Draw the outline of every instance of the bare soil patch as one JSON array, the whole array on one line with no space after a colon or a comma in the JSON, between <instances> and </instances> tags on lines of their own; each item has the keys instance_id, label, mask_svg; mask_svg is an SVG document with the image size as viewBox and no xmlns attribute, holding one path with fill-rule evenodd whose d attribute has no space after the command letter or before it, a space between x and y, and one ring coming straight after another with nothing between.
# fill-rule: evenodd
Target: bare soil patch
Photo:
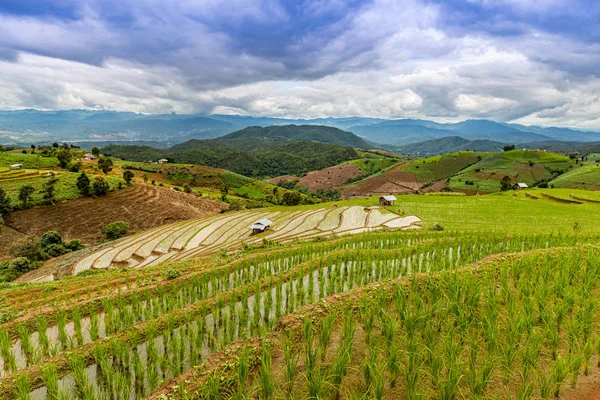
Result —
<instances>
[{"instance_id":1,"label":"bare soil patch","mask_svg":"<svg viewBox=\"0 0 600 400\"><path fill-rule=\"evenodd\" d=\"M400 169L405 165L400 165L380 175L375 176L345 187L340 188L344 197L361 196L373 194L407 194L414 193L420 189L423 183L419 183L413 173L401 172Z\"/></svg>"},{"instance_id":2,"label":"bare soil patch","mask_svg":"<svg viewBox=\"0 0 600 400\"><path fill-rule=\"evenodd\" d=\"M446 181L440 181L436 182L432 185L422 190L424 193L431 192L440 192L443 188L447 187L447 184L444 182Z\"/></svg>"},{"instance_id":3,"label":"bare soil patch","mask_svg":"<svg viewBox=\"0 0 600 400\"><path fill-rule=\"evenodd\" d=\"M106 224L116 221L124 221L130 223L130 232L142 231L167 223L211 215L220 211L224 206L217 202L196 197L192 195L172 190L144 184L137 184L132 187L97 198L82 198L64 202L53 206L43 206L15 212L6 220L6 225L22 235L28 235L39 236L45 232L53 230L58 231L65 240L78 239L87 245L98 244L102 238L102 229Z\"/></svg>"},{"instance_id":4,"label":"bare soil patch","mask_svg":"<svg viewBox=\"0 0 600 400\"><path fill-rule=\"evenodd\" d=\"M280 176L272 178L266 181L268 182L276 185L280 183L293 182L298 181L301 179L299 177L291 175L282 175L284 176Z\"/></svg>"},{"instance_id":5,"label":"bare soil patch","mask_svg":"<svg viewBox=\"0 0 600 400\"><path fill-rule=\"evenodd\" d=\"M322 170L310 172L298 182L298 185L305 187L312 191L320 189L331 189L343 185L350 179L351 179L363 176L364 174L360 169L353 164L345 164L347 165L330 167Z\"/></svg>"},{"instance_id":6,"label":"bare soil patch","mask_svg":"<svg viewBox=\"0 0 600 400\"><path fill-rule=\"evenodd\" d=\"M7 226L4 226L0 232L0 260L10 258L10 254L9 251L12 244L17 241L26 237L26 235L22 234Z\"/></svg>"}]
</instances>

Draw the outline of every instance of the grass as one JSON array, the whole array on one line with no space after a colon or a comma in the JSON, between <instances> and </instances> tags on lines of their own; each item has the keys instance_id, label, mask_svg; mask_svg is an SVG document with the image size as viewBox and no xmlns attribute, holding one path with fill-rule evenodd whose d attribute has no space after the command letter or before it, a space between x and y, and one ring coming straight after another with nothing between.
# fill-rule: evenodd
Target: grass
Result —
<instances>
[{"instance_id":1,"label":"grass","mask_svg":"<svg viewBox=\"0 0 600 400\"><path fill-rule=\"evenodd\" d=\"M397 159L387 158L381 158L377 159L371 158L363 158L346 162L354 165L360 169L366 176L370 176L379 172L385 170L394 165L398 164Z\"/></svg>"},{"instance_id":2,"label":"grass","mask_svg":"<svg viewBox=\"0 0 600 400\"><path fill-rule=\"evenodd\" d=\"M1 181L0 184L6 191L11 200L14 205L19 205L18 195L20 187L27 185L32 185L37 191L32 195L32 199L29 204L35 206L45 204L42 195L39 191L47 178L45 177L36 177L32 178L6 181ZM77 189L76 184L79 173L74 173L61 171L55 173L58 180L55 189L55 197L56 201L71 200L82 196ZM111 190L115 190L118 186L119 182L124 182L120 178L113 176L104 176L110 185ZM93 180L93 176L89 175L90 179Z\"/></svg>"},{"instance_id":3,"label":"grass","mask_svg":"<svg viewBox=\"0 0 600 400\"><path fill-rule=\"evenodd\" d=\"M555 173L559 171L567 171L576 165L569 157L550 152L531 150L515 150L501 153L485 153L479 162L475 163L454 176L450 179L449 186L454 189L472 191L478 191L482 193L500 192L500 180L506 175L512 178L513 182L522 182L532 186L536 181L551 180ZM468 185L467 181L472 182L472 185Z\"/></svg>"},{"instance_id":4,"label":"grass","mask_svg":"<svg viewBox=\"0 0 600 400\"><path fill-rule=\"evenodd\" d=\"M57 157L42 157L41 155L33 154L23 154L19 152L0 152L0 167L7 167L13 164L23 164L23 168L28 169L49 169L58 167L59 163Z\"/></svg>"},{"instance_id":5,"label":"grass","mask_svg":"<svg viewBox=\"0 0 600 400\"><path fill-rule=\"evenodd\" d=\"M465 168L478 162L482 158L490 153L478 153L469 151L467 152L460 152L426 158L427 159L416 160L401 169L402 172L414 173L418 182L431 182L443 180L457 173Z\"/></svg>"},{"instance_id":6,"label":"grass","mask_svg":"<svg viewBox=\"0 0 600 400\"><path fill-rule=\"evenodd\" d=\"M573 230L573 225L576 220L582 231L591 232L598 230L596 214L600 213L600 204L588 203L580 205L562 204L546 199L530 199L525 196L526 192L539 196L542 191L557 197L568 199L570 194L589 196L592 192L581 190L551 189L541 189L519 192L510 192L481 196L427 196L409 195L400 197L394 208L403 210L406 215L417 215L426 221L426 226L437 222L447 229L466 230L495 230L515 233L538 232L568 232Z\"/></svg>"},{"instance_id":7,"label":"grass","mask_svg":"<svg viewBox=\"0 0 600 400\"><path fill-rule=\"evenodd\" d=\"M600 166L593 164L589 165L585 165L571 170L561 175L549 183L554 187L561 188L585 188L593 185L597 186L600 185Z\"/></svg>"}]
</instances>

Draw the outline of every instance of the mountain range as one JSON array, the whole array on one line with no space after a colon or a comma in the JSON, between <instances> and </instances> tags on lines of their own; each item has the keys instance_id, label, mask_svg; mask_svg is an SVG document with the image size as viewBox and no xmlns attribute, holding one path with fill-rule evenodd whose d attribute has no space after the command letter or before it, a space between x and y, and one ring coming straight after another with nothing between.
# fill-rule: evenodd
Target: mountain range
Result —
<instances>
[{"instance_id":1,"label":"mountain range","mask_svg":"<svg viewBox=\"0 0 600 400\"><path fill-rule=\"evenodd\" d=\"M80 110L42 111L29 109L14 111L0 111L0 144L19 144L24 145L45 143L56 141L102 144L129 142L145 144L152 142L160 147L165 147L192 139L207 139L219 137L250 127L260 127L290 125L317 125L331 127L356 134L373 146L381 147L405 145L439 138L459 136L467 140L485 140L506 143L519 143L549 141L574 141L583 142L600 141L600 133L566 128L530 126L496 122L488 120L468 120L456 123L441 123L419 119L406 119L390 120L360 117L304 119L289 119L232 115L216 115L142 114L127 112ZM328 141L335 140L330 136Z\"/></svg>"}]
</instances>

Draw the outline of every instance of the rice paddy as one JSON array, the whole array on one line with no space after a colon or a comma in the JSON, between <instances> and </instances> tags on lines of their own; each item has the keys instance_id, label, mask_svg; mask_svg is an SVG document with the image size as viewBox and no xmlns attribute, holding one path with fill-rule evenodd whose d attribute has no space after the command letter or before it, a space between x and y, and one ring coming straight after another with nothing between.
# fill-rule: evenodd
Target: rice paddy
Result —
<instances>
[{"instance_id":1,"label":"rice paddy","mask_svg":"<svg viewBox=\"0 0 600 400\"><path fill-rule=\"evenodd\" d=\"M581 377L598 375L600 332L597 311L600 270L600 233L592 223L600 205L595 192L543 189L484 196L403 196L393 208L373 207L374 199L355 199L326 206L276 207L235 212L169 224L93 248L71 266L73 276L54 281L0 288L0 399L188 399L373 398L377 399L550 398L576 388ZM250 225L265 217L274 223L268 231L252 236ZM437 222L447 230L427 229Z\"/></svg>"}]
</instances>

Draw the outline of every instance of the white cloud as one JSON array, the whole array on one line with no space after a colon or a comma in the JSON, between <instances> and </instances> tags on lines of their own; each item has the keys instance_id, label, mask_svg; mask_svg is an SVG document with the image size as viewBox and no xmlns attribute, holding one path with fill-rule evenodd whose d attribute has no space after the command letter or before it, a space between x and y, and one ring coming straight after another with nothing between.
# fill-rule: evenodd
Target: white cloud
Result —
<instances>
[{"instance_id":1,"label":"white cloud","mask_svg":"<svg viewBox=\"0 0 600 400\"><path fill-rule=\"evenodd\" d=\"M420 117L445 121L474 118L586 127L600 127L600 84L595 76L600 57L599 45L531 27L516 35L497 35L483 31L461 32L448 28L446 17L439 5L412 0L405 1L377 0L361 8L355 8L330 24L297 33L281 41L281 48L263 49L244 47L247 31L238 32L239 37L211 25L215 20L242 26L248 21L270 29L293 22L285 9L276 2L264 0L249 1L235 0L225 7L218 1L129 1L127 10L133 14L134 22L123 28L106 20L98 10L99 1L82 7L80 19L65 20L0 15L0 109L32 108L55 109L79 108L106 109L152 113L224 113L301 118L360 115L387 118ZM558 0L535 7L535 2L482 0L484 7L509 7L529 13L556 13L565 3ZM306 0L302 12L318 17L341 10L345 2Z\"/></svg>"}]
</instances>

